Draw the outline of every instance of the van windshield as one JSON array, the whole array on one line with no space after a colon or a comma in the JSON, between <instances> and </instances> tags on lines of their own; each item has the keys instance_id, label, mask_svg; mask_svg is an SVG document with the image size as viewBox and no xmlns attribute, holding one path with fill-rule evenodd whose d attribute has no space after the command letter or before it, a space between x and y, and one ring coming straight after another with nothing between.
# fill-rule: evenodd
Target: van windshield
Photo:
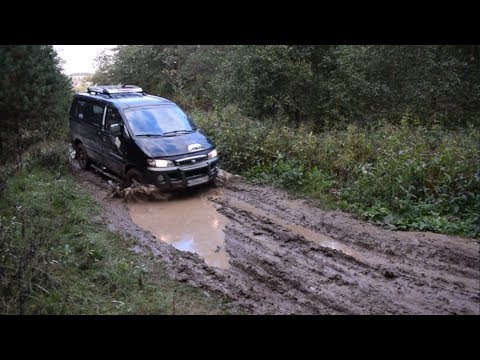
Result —
<instances>
[{"instance_id":1,"label":"van windshield","mask_svg":"<svg viewBox=\"0 0 480 360\"><path fill-rule=\"evenodd\" d=\"M139 108L133 108L124 110L128 122L135 136L172 136L179 135L182 133L195 131L196 129L194 125L183 111L177 105L162 105L162 106Z\"/></svg>"}]
</instances>

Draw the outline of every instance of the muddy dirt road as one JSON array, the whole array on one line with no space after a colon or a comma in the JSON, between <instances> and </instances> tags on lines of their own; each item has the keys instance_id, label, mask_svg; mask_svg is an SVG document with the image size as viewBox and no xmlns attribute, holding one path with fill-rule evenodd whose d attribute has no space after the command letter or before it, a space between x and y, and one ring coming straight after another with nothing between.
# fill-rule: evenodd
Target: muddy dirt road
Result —
<instances>
[{"instance_id":1,"label":"muddy dirt road","mask_svg":"<svg viewBox=\"0 0 480 360\"><path fill-rule=\"evenodd\" d=\"M147 253L151 251L167 268L172 278L227 295L239 306L254 314L480 314L480 262L478 241L429 233L388 231L354 219L346 213L319 210L304 200L294 198L282 191L268 187L252 186L240 181L230 183L222 187L190 191L166 201L151 203L128 203L108 196L111 189L106 180L92 172L73 170L79 181L89 189L104 210L104 218L111 230L134 237L137 243L131 250Z\"/></svg>"}]
</instances>

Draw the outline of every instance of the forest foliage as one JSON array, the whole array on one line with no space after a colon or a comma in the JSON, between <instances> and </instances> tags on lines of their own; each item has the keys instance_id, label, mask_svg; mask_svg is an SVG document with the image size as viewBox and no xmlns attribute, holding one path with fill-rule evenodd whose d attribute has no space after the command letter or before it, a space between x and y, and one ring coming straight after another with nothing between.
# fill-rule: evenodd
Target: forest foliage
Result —
<instances>
[{"instance_id":1,"label":"forest foliage","mask_svg":"<svg viewBox=\"0 0 480 360\"><path fill-rule=\"evenodd\" d=\"M91 81L100 84L133 84L141 86L146 92L174 100L187 110L219 147L224 168L243 174L253 181L274 184L319 200L322 206L340 207L389 228L429 230L479 237L480 169L480 45L161 45L123 45L96 58L97 70ZM38 147L38 142L47 139L67 139L67 112L72 93L70 80L61 73L59 59L51 46L34 45L0 46L1 87L0 108L0 191L4 188L8 175L28 147Z\"/></svg>"},{"instance_id":2,"label":"forest foliage","mask_svg":"<svg viewBox=\"0 0 480 360\"><path fill-rule=\"evenodd\" d=\"M101 56L97 59L98 70L93 81L99 83L127 83L140 84L146 91L182 102L185 106L209 109L235 105L246 115L260 119L285 116L294 124L309 122L319 128L346 125L353 122L364 124L380 119L398 123L404 116L415 117L423 124L441 123L450 126L454 126L472 122L478 125L480 105L480 46L436 45L371 45L367 46L297 45L245 45L229 46L159 45L137 46L118 46L115 52Z\"/></svg>"},{"instance_id":3,"label":"forest foliage","mask_svg":"<svg viewBox=\"0 0 480 360\"><path fill-rule=\"evenodd\" d=\"M318 200L320 205L345 209L380 225L395 229L418 229L475 237L480 236L480 132L480 45L339 45L284 45L194 46L152 45L148 46L119 46L115 52L98 57L98 69L93 81L100 83L125 83L141 85L147 92L175 100L190 112L201 127L216 143L220 151L223 167L244 175L256 182L273 184Z\"/></svg>"}]
</instances>

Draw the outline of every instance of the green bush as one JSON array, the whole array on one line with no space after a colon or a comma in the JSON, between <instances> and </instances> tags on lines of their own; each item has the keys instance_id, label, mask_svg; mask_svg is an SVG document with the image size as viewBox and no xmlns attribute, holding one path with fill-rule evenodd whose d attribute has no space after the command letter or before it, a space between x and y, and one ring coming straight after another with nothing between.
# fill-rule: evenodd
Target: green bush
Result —
<instances>
[{"instance_id":1,"label":"green bush","mask_svg":"<svg viewBox=\"0 0 480 360\"><path fill-rule=\"evenodd\" d=\"M68 128L68 110L71 103L72 92L70 79L61 72L60 60L51 45L2 45L0 49L0 67L2 74L0 82L0 163L15 162L22 153L33 144L48 139L57 138L65 133Z\"/></svg>"},{"instance_id":2,"label":"green bush","mask_svg":"<svg viewBox=\"0 0 480 360\"><path fill-rule=\"evenodd\" d=\"M480 130L474 127L454 130L435 125L427 127L412 123L406 118L398 125L380 122L366 128L351 124L344 130L334 129L315 134L305 125L295 128L287 126L284 119L259 122L244 116L232 106L215 113L193 112L193 117L199 125L218 145L223 168L240 173L257 182L272 184L319 199L355 213L378 224L393 228L426 230L475 237L480 235L479 217L480 211L480 181L476 175L480 169L480 158L478 147L480 140Z\"/></svg>"}]
</instances>

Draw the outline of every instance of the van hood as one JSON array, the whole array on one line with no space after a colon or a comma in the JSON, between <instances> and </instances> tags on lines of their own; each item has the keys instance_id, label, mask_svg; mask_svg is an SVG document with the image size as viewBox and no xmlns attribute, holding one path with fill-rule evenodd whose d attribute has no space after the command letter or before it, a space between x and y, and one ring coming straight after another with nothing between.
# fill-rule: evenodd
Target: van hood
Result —
<instances>
[{"instance_id":1,"label":"van hood","mask_svg":"<svg viewBox=\"0 0 480 360\"><path fill-rule=\"evenodd\" d=\"M135 142L146 155L150 158L166 157L190 153L189 145L198 144L202 146L202 150L212 149L213 145L207 137L199 131L195 132L168 137L136 137Z\"/></svg>"}]
</instances>

